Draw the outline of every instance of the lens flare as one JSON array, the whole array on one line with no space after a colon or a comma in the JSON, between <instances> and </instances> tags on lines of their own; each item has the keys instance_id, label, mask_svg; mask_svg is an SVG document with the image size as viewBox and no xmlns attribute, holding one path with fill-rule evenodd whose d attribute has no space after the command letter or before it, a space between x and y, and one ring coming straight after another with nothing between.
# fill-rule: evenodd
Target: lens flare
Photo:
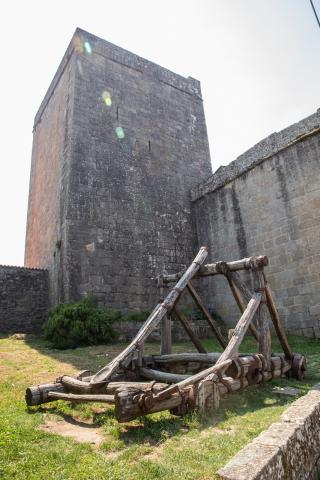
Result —
<instances>
[{"instance_id":1,"label":"lens flare","mask_svg":"<svg viewBox=\"0 0 320 480\"><path fill-rule=\"evenodd\" d=\"M83 47L84 45L84 49L86 53L90 54L92 53L92 49L91 44L87 41L85 41Z\"/></svg>"},{"instance_id":2,"label":"lens flare","mask_svg":"<svg viewBox=\"0 0 320 480\"><path fill-rule=\"evenodd\" d=\"M126 136L125 135L124 131L122 127L117 127L115 130L116 134L118 138L118 139L122 139Z\"/></svg>"},{"instance_id":3,"label":"lens flare","mask_svg":"<svg viewBox=\"0 0 320 480\"><path fill-rule=\"evenodd\" d=\"M83 76L83 70L81 61L78 58L76 63L77 65L78 71L81 77Z\"/></svg>"},{"instance_id":4,"label":"lens flare","mask_svg":"<svg viewBox=\"0 0 320 480\"><path fill-rule=\"evenodd\" d=\"M72 41L72 43L76 52L78 53L82 53L84 52L84 48L82 39L78 36L75 36Z\"/></svg>"},{"instance_id":5,"label":"lens flare","mask_svg":"<svg viewBox=\"0 0 320 480\"><path fill-rule=\"evenodd\" d=\"M111 106L112 105L112 101L110 92L106 91L105 90L102 94L102 97L104 101L107 106Z\"/></svg>"}]
</instances>

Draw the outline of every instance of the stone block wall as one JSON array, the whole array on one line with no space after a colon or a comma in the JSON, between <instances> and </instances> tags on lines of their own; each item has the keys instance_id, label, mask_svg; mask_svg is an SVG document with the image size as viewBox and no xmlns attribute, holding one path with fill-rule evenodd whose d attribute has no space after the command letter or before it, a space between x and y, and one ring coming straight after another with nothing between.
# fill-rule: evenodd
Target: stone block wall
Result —
<instances>
[{"instance_id":1,"label":"stone block wall","mask_svg":"<svg viewBox=\"0 0 320 480\"><path fill-rule=\"evenodd\" d=\"M74 69L72 54L73 49L71 44L66 52L34 119L32 156L30 180L26 238L25 247L25 266L33 268L44 268L49 270L50 304L57 304L66 300L66 286L68 282L68 268L66 250L67 225L65 212L67 205L68 179L69 175L71 126L72 125Z\"/></svg>"},{"instance_id":2,"label":"stone block wall","mask_svg":"<svg viewBox=\"0 0 320 480\"><path fill-rule=\"evenodd\" d=\"M232 260L253 255L268 255L270 263L266 270L270 285L274 292L277 305L287 331L307 336L320 338L320 182L320 110L315 114L281 132L271 135L226 167L221 167L212 177L192 190L193 209L199 244L208 246L210 257L208 261ZM237 307L226 287L226 283L223 278L215 278L206 282L207 300L216 311L232 325L238 317Z\"/></svg>"},{"instance_id":3,"label":"stone block wall","mask_svg":"<svg viewBox=\"0 0 320 480\"><path fill-rule=\"evenodd\" d=\"M151 279L164 270L178 271L187 266L196 252L196 239L191 216L189 190L197 182L211 174L210 158L200 85L196 79L183 77L82 30L78 28L36 117L30 189L26 251L26 266L35 266L49 269L51 304L75 300L87 294L94 294L102 304L122 311L153 309L157 294Z\"/></svg>"},{"instance_id":4,"label":"stone block wall","mask_svg":"<svg viewBox=\"0 0 320 480\"><path fill-rule=\"evenodd\" d=\"M270 428L261 434L244 448L223 467L218 472L219 478L227 480L267 480L271 479L286 480L318 480L320 472L320 386L318 383L309 393L295 401L286 409L279 422L272 424Z\"/></svg>"},{"instance_id":5,"label":"stone block wall","mask_svg":"<svg viewBox=\"0 0 320 480\"><path fill-rule=\"evenodd\" d=\"M47 317L48 309L48 272L43 270L9 266L0 266L0 334L15 333L40 333L42 324Z\"/></svg>"}]
</instances>

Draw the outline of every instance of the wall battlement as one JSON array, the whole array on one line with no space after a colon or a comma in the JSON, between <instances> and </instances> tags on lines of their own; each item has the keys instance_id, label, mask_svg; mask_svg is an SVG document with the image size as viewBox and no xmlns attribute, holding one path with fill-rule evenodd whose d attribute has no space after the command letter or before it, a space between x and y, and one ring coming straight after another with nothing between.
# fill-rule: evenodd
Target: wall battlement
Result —
<instances>
[{"instance_id":1,"label":"wall battlement","mask_svg":"<svg viewBox=\"0 0 320 480\"><path fill-rule=\"evenodd\" d=\"M191 189L191 199L194 201L205 195L218 189L242 175L279 152L302 140L304 136L311 135L319 133L320 127L320 108L315 113L296 123L286 128L279 132L275 132L258 143L237 158L228 165L219 167L217 171L209 178Z\"/></svg>"}]
</instances>

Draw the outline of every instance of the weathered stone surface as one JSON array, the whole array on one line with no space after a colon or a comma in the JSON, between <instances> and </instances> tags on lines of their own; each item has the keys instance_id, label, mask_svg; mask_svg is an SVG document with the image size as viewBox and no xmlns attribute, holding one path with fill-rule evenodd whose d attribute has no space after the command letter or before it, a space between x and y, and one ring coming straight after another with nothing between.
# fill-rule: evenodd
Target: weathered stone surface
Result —
<instances>
[{"instance_id":1,"label":"weathered stone surface","mask_svg":"<svg viewBox=\"0 0 320 480\"><path fill-rule=\"evenodd\" d=\"M0 266L0 334L15 333L40 333L42 325L47 317L48 309L48 272L44 270L21 268L23 267L4 266Z\"/></svg>"},{"instance_id":2,"label":"weathered stone surface","mask_svg":"<svg viewBox=\"0 0 320 480\"><path fill-rule=\"evenodd\" d=\"M320 187L319 183L320 167L320 109L315 114L281 132L272 135L234 161L229 166L223 167L208 180L192 191L193 210L199 245L204 244L208 246L210 257L208 261L228 260L254 255L263 254L269 256L268 278L275 295L275 300L286 329L290 333L303 334L308 337L320 338L319 282L320 258L319 252L320 244ZM207 280L207 301L232 326L238 317L238 310L234 301L225 288L225 278Z\"/></svg>"},{"instance_id":3,"label":"weathered stone surface","mask_svg":"<svg viewBox=\"0 0 320 480\"><path fill-rule=\"evenodd\" d=\"M295 401L283 414L280 422L275 423L242 450L224 467L218 471L221 478L231 480L262 480L266 479L293 480L306 480L314 478L318 470L318 464L320 453L320 383L306 395Z\"/></svg>"},{"instance_id":4,"label":"weathered stone surface","mask_svg":"<svg viewBox=\"0 0 320 480\"><path fill-rule=\"evenodd\" d=\"M49 268L51 303L74 300L86 294L95 294L102 304L122 310L141 310L153 307L156 300L156 289L151 286L150 279L163 271L178 271L187 266L194 254L196 245L190 209L189 189L212 173L200 86L197 80L182 77L77 28L73 41L77 48L69 47L35 119L35 125L26 250L26 265ZM83 42L89 42L92 52L88 53L82 48ZM104 91L109 95L107 103L103 97Z\"/></svg>"}]
</instances>

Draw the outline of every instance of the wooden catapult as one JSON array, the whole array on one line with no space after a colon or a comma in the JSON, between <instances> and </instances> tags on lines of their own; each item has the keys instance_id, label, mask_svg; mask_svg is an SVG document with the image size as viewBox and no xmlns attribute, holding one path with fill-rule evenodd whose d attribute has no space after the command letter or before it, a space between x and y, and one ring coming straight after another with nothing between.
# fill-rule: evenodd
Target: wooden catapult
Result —
<instances>
[{"instance_id":1,"label":"wooden catapult","mask_svg":"<svg viewBox=\"0 0 320 480\"><path fill-rule=\"evenodd\" d=\"M158 304L146 320L133 340L122 352L103 368L92 376L89 371L80 372L75 378L65 375L57 379L55 383L34 386L26 389L26 402L28 407L58 400L93 402L103 402L115 404L115 416L119 422L125 422L146 414L167 410L177 415L184 415L188 410L197 409L203 412L209 412L219 407L221 396L271 379L286 376L302 380L306 367L305 356L292 352L275 305L263 268L268 265L268 258L264 256L252 257L230 262L220 262L203 265L207 255L207 249L202 247L192 263L186 271L171 275L160 275L157 280L161 297L171 283L176 283L174 287ZM224 337L217 323L206 308L191 282L192 279L220 275L225 277L242 315L227 341ZM207 352L192 329L191 323L179 309L177 305L184 289L188 291L224 349L223 353ZM171 353L171 314L179 320L199 353ZM161 322L161 355L144 355L144 343L152 331L158 327ZM239 347L248 329L257 341L259 351L255 354L239 354ZM271 338L269 326L269 313L284 354L271 354ZM251 273L254 292L242 280L238 273L241 269Z\"/></svg>"}]
</instances>

